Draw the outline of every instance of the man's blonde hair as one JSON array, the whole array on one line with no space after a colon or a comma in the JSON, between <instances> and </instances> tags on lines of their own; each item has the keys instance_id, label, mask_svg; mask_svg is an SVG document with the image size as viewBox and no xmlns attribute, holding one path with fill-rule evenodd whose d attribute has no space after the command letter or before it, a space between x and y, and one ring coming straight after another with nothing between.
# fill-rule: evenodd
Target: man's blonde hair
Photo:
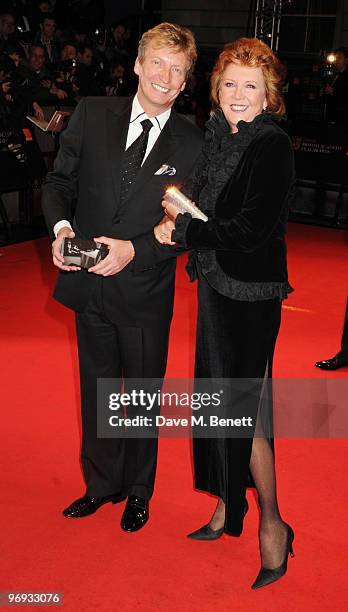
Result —
<instances>
[{"instance_id":1,"label":"man's blonde hair","mask_svg":"<svg viewBox=\"0 0 348 612\"><path fill-rule=\"evenodd\" d=\"M138 50L138 56L140 63L144 60L146 48L149 44L153 44L154 47L170 47L176 52L183 52L186 56L188 62L187 77L191 76L197 57L197 52L195 40L193 33L188 29L179 25L167 22L163 22L144 33L139 43Z\"/></svg>"}]
</instances>

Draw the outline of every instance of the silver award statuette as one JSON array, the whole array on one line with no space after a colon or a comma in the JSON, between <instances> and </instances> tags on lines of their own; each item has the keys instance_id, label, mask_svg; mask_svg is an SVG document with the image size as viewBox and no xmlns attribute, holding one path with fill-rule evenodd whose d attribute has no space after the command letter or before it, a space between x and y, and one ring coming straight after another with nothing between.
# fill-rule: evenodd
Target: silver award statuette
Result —
<instances>
[{"instance_id":1,"label":"silver award statuette","mask_svg":"<svg viewBox=\"0 0 348 612\"><path fill-rule=\"evenodd\" d=\"M178 189L174 185L166 189L165 195L165 199L169 203L173 205L182 213L188 212L194 218L207 222L208 218L195 204Z\"/></svg>"}]
</instances>

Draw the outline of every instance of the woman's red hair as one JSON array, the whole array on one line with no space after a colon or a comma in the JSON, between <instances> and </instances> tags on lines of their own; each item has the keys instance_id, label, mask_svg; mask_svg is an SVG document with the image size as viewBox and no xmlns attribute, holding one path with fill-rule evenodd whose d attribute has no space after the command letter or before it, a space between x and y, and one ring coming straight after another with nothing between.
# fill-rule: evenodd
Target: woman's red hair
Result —
<instances>
[{"instance_id":1,"label":"woman's red hair","mask_svg":"<svg viewBox=\"0 0 348 612\"><path fill-rule=\"evenodd\" d=\"M261 68L263 75L265 86L267 105L267 112L273 113L279 115L285 115L285 106L281 92L282 76L281 64L271 49L264 43L258 39L254 38L241 38L231 43L228 43L218 58L212 73L211 80L211 97L214 109L219 106L219 91L222 75L229 64L233 63L238 65L256 68Z\"/></svg>"}]
</instances>

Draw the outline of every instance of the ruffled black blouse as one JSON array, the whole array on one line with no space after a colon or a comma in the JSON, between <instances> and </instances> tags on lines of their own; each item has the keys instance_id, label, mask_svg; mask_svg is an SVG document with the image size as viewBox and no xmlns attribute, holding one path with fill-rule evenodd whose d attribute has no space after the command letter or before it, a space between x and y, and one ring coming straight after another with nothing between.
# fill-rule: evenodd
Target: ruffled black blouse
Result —
<instances>
[{"instance_id":1,"label":"ruffled black blouse","mask_svg":"<svg viewBox=\"0 0 348 612\"><path fill-rule=\"evenodd\" d=\"M172 239L180 245L194 250L190 257L187 269L192 281L197 277L197 266L211 286L220 293L236 300L256 301L275 298L284 299L293 290L289 284L287 272L285 234L290 200L292 196L294 183L294 167L293 152L290 140L278 124L277 118L267 113L260 114L251 122L239 121L237 134L231 134L229 126L222 112L217 110L208 122L202 154L198 163L193 182L186 191L210 219L206 223L192 217L188 214L178 215Z\"/></svg>"}]
</instances>

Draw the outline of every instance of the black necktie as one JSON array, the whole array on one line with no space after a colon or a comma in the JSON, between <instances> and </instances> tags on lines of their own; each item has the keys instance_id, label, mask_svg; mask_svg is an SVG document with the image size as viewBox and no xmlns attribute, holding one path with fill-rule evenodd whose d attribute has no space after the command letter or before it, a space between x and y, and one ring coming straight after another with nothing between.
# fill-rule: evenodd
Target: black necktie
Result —
<instances>
[{"instance_id":1,"label":"black necktie","mask_svg":"<svg viewBox=\"0 0 348 612\"><path fill-rule=\"evenodd\" d=\"M121 203L125 198L141 166L146 150L148 141L149 133L154 124L148 119L146 119L140 122L144 131L140 135L125 152L123 162L121 182Z\"/></svg>"}]
</instances>

